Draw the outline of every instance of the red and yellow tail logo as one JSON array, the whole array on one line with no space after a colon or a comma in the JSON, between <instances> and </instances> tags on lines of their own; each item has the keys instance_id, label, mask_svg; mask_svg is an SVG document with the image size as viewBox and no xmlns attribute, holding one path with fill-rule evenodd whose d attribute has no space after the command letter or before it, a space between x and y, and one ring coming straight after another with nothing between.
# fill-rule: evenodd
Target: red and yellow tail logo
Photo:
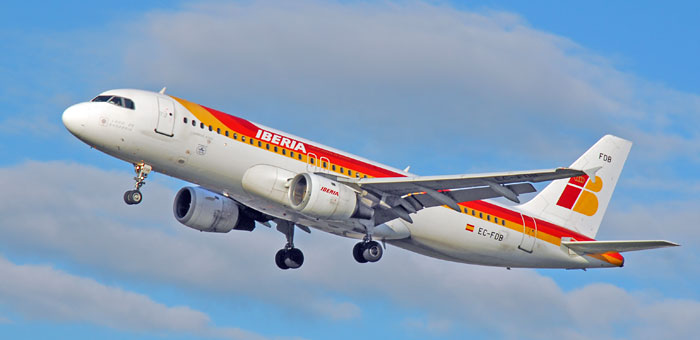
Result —
<instances>
[{"instance_id":1,"label":"red and yellow tail logo","mask_svg":"<svg viewBox=\"0 0 700 340\"><path fill-rule=\"evenodd\" d=\"M595 182L590 181L588 176L580 176L571 178L565 188L557 203L557 205L577 212L588 216L592 216L598 211L598 200L595 194L601 190L603 186L602 179L596 175Z\"/></svg>"}]
</instances>

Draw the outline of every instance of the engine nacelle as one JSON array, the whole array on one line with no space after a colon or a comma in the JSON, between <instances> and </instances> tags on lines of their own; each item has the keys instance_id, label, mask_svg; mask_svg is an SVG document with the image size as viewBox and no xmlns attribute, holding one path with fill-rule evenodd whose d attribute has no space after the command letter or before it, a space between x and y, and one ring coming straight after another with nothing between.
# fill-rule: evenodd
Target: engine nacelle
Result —
<instances>
[{"instance_id":1,"label":"engine nacelle","mask_svg":"<svg viewBox=\"0 0 700 340\"><path fill-rule=\"evenodd\" d=\"M181 223L191 228L201 231L227 233L233 229L251 231L255 228L254 220L241 214L241 210L238 204L234 201L228 198L214 193L199 187L184 187L176 194L173 206L175 218Z\"/></svg>"},{"instance_id":2,"label":"engine nacelle","mask_svg":"<svg viewBox=\"0 0 700 340\"><path fill-rule=\"evenodd\" d=\"M325 177L309 173L303 173L297 175L293 178L289 187L288 196L290 206L301 213L318 218L338 219L359 218L370 219L374 210L361 203L357 193L350 187Z\"/></svg>"}]
</instances>

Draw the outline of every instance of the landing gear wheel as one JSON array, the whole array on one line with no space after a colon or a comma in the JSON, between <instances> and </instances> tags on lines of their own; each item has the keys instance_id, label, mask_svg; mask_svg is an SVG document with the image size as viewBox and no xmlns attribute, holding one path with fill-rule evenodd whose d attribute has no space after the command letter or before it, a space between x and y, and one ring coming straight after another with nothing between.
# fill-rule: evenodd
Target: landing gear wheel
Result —
<instances>
[{"instance_id":1,"label":"landing gear wheel","mask_svg":"<svg viewBox=\"0 0 700 340\"><path fill-rule=\"evenodd\" d=\"M364 248L364 242L358 242L353 248L353 256L355 260L359 263L366 263L367 261L362 255Z\"/></svg>"},{"instance_id":2,"label":"landing gear wheel","mask_svg":"<svg viewBox=\"0 0 700 340\"><path fill-rule=\"evenodd\" d=\"M142 200L142 195L140 191L138 190L130 190L124 193L124 200L126 204L130 205L139 204Z\"/></svg>"},{"instance_id":3,"label":"landing gear wheel","mask_svg":"<svg viewBox=\"0 0 700 340\"><path fill-rule=\"evenodd\" d=\"M277 252L275 258L275 262L279 268L284 270L289 269L296 269L301 267L304 261L304 257L302 251L297 248L293 248L289 249L282 249Z\"/></svg>"},{"instance_id":4,"label":"landing gear wheel","mask_svg":"<svg viewBox=\"0 0 700 340\"><path fill-rule=\"evenodd\" d=\"M369 262L376 262L380 260L383 254L383 250L381 246L377 241L371 241L364 244L363 247L362 257Z\"/></svg>"},{"instance_id":5,"label":"landing gear wheel","mask_svg":"<svg viewBox=\"0 0 700 340\"><path fill-rule=\"evenodd\" d=\"M287 250L285 249L281 249L276 253L275 258L275 262L277 266L281 269L285 270L290 268L285 264L285 259L287 254Z\"/></svg>"}]
</instances>

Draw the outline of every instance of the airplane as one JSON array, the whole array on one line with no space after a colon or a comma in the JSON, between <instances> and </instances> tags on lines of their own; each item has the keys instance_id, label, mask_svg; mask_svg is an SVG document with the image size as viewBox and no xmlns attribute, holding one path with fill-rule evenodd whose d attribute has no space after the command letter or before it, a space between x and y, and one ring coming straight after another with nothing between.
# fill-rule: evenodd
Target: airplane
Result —
<instances>
[{"instance_id":1,"label":"airplane","mask_svg":"<svg viewBox=\"0 0 700 340\"><path fill-rule=\"evenodd\" d=\"M98 95L88 102L77 103L64 110L62 121L69 132L89 146L134 165L135 188L124 193L125 204L136 205L144 199L141 190L148 175L153 171L197 184L180 189L174 197L173 212L176 220L188 227L204 232L254 231L256 224L272 227L270 220L286 238L286 245L275 254L275 264L282 269L299 269L304 261L303 252L293 244L296 229L309 233L313 229L360 240L351 251L358 263L379 262L388 244L438 259L471 264L512 268L552 268L579 269L624 266L623 252L679 245L665 240L617 241L600 241L595 238L632 144L627 140L611 135L604 136L569 167L540 170L433 176L420 176L375 162L167 94L164 88L159 92L130 89L109 90ZM521 203L518 195L537 191L532 183L552 181L529 202ZM509 206L491 199L502 197L515 203Z\"/></svg>"}]
</instances>

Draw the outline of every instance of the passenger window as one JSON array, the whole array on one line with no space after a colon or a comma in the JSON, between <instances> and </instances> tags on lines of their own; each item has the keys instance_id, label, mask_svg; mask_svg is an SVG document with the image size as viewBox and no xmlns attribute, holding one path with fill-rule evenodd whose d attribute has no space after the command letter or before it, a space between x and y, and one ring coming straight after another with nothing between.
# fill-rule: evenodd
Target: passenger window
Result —
<instances>
[{"instance_id":1,"label":"passenger window","mask_svg":"<svg viewBox=\"0 0 700 340\"><path fill-rule=\"evenodd\" d=\"M496 217L494 217L494 223L498 224L498 218Z\"/></svg>"},{"instance_id":2,"label":"passenger window","mask_svg":"<svg viewBox=\"0 0 700 340\"><path fill-rule=\"evenodd\" d=\"M336 166L334 165L331 166L332 170L332 171L336 171Z\"/></svg>"},{"instance_id":3,"label":"passenger window","mask_svg":"<svg viewBox=\"0 0 700 340\"><path fill-rule=\"evenodd\" d=\"M192 122L192 126L196 127L196 120L193 119Z\"/></svg>"},{"instance_id":4,"label":"passenger window","mask_svg":"<svg viewBox=\"0 0 700 340\"><path fill-rule=\"evenodd\" d=\"M310 158L310 162L311 164L315 164L315 159L314 158Z\"/></svg>"},{"instance_id":5,"label":"passenger window","mask_svg":"<svg viewBox=\"0 0 700 340\"><path fill-rule=\"evenodd\" d=\"M294 152L292 151L290 151L290 157L294 157Z\"/></svg>"},{"instance_id":6,"label":"passenger window","mask_svg":"<svg viewBox=\"0 0 700 340\"><path fill-rule=\"evenodd\" d=\"M265 145L267 150L271 149L270 148L270 144L266 143Z\"/></svg>"},{"instance_id":7,"label":"passenger window","mask_svg":"<svg viewBox=\"0 0 700 340\"><path fill-rule=\"evenodd\" d=\"M479 213L479 217L483 219L483 213Z\"/></svg>"},{"instance_id":8,"label":"passenger window","mask_svg":"<svg viewBox=\"0 0 700 340\"><path fill-rule=\"evenodd\" d=\"M233 133L233 137L236 141L238 138L238 137L237 133Z\"/></svg>"},{"instance_id":9,"label":"passenger window","mask_svg":"<svg viewBox=\"0 0 700 340\"><path fill-rule=\"evenodd\" d=\"M241 136L241 141L244 142L245 142L246 138L245 136ZM236 135L234 133L234 139Z\"/></svg>"},{"instance_id":10,"label":"passenger window","mask_svg":"<svg viewBox=\"0 0 700 340\"><path fill-rule=\"evenodd\" d=\"M352 170L348 170L348 175L351 176L352 176Z\"/></svg>"},{"instance_id":11,"label":"passenger window","mask_svg":"<svg viewBox=\"0 0 700 340\"><path fill-rule=\"evenodd\" d=\"M286 152L286 149L282 149L282 154L284 155L288 154Z\"/></svg>"},{"instance_id":12,"label":"passenger window","mask_svg":"<svg viewBox=\"0 0 700 340\"><path fill-rule=\"evenodd\" d=\"M274 152L277 153L278 152L278 148L276 145L274 148Z\"/></svg>"},{"instance_id":13,"label":"passenger window","mask_svg":"<svg viewBox=\"0 0 700 340\"><path fill-rule=\"evenodd\" d=\"M490 221L491 220L491 216L489 215L487 215L487 220Z\"/></svg>"},{"instance_id":14,"label":"passenger window","mask_svg":"<svg viewBox=\"0 0 700 340\"><path fill-rule=\"evenodd\" d=\"M229 132L227 129L225 132L225 136L228 137L229 137Z\"/></svg>"},{"instance_id":15,"label":"passenger window","mask_svg":"<svg viewBox=\"0 0 700 340\"><path fill-rule=\"evenodd\" d=\"M258 141L258 147L262 147L262 142L260 141Z\"/></svg>"},{"instance_id":16,"label":"passenger window","mask_svg":"<svg viewBox=\"0 0 700 340\"><path fill-rule=\"evenodd\" d=\"M213 129L213 128L210 124L208 127L209 131L212 131Z\"/></svg>"},{"instance_id":17,"label":"passenger window","mask_svg":"<svg viewBox=\"0 0 700 340\"><path fill-rule=\"evenodd\" d=\"M327 162L324 161L322 164L322 166L323 168L327 168Z\"/></svg>"},{"instance_id":18,"label":"passenger window","mask_svg":"<svg viewBox=\"0 0 700 340\"><path fill-rule=\"evenodd\" d=\"M205 128L205 126L201 121L200 123L200 128L203 129Z\"/></svg>"},{"instance_id":19,"label":"passenger window","mask_svg":"<svg viewBox=\"0 0 700 340\"><path fill-rule=\"evenodd\" d=\"M477 211L473 210L471 212L473 216L476 216L476 212Z\"/></svg>"},{"instance_id":20,"label":"passenger window","mask_svg":"<svg viewBox=\"0 0 700 340\"><path fill-rule=\"evenodd\" d=\"M221 133L221 129L219 128L217 128L217 134L220 134Z\"/></svg>"},{"instance_id":21,"label":"passenger window","mask_svg":"<svg viewBox=\"0 0 700 340\"><path fill-rule=\"evenodd\" d=\"M183 121L186 125L188 123L188 119L189 118L185 117L184 116Z\"/></svg>"},{"instance_id":22,"label":"passenger window","mask_svg":"<svg viewBox=\"0 0 700 340\"><path fill-rule=\"evenodd\" d=\"M340 167L340 173L343 174L344 174L344 168L342 167Z\"/></svg>"},{"instance_id":23,"label":"passenger window","mask_svg":"<svg viewBox=\"0 0 700 340\"><path fill-rule=\"evenodd\" d=\"M298 154L298 159L301 160L302 160L302 154Z\"/></svg>"}]
</instances>

